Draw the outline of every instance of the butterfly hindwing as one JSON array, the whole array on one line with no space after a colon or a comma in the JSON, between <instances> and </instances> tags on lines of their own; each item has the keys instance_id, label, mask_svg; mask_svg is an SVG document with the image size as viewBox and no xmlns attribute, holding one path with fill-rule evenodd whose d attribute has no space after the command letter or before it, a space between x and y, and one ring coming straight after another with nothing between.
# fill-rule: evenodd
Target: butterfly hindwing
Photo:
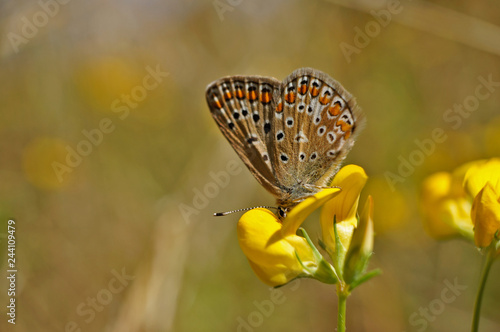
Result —
<instances>
[{"instance_id":1,"label":"butterfly hindwing","mask_svg":"<svg viewBox=\"0 0 500 332\"><path fill-rule=\"evenodd\" d=\"M335 173L354 143L354 139L364 122L364 117L351 94L346 91L339 83L320 71L309 68L302 68L295 71L284 80L276 111L275 140L276 150L271 159L273 164L282 171L276 173L278 182L289 188L295 188L298 182L302 184L313 185L320 187L327 186L331 178ZM298 195L304 194L298 189ZM280 163L283 167L277 167Z\"/></svg>"}]
</instances>

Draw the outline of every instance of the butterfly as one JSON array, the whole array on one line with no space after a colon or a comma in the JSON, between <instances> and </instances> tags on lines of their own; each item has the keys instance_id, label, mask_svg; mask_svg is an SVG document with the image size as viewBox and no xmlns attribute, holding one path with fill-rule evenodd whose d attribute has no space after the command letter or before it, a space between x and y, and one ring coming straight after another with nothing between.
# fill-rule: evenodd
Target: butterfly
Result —
<instances>
[{"instance_id":1,"label":"butterfly","mask_svg":"<svg viewBox=\"0 0 500 332\"><path fill-rule=\"evenodd\" d=\"M343 88L341 84L323 72L310 68L301 68L294 71L282 82L272 77L254 76L230 76L221 78L209 84L206 89L206 99L212 116L223 134L241 159L260 184L276 198L280 219L284 218L293 207L306 198L327 187L353 145L357 135L365 123L364 114L358 106L353 96Z\"/></svg>"}]
</instances>

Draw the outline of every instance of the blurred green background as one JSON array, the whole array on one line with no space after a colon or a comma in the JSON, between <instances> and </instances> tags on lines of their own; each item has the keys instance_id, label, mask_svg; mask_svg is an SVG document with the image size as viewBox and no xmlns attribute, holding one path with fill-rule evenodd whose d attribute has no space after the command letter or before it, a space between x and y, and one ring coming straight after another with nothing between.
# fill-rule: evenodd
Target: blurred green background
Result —
<instances>
[{"instance_id":1,"label":"blurred green background","mask_svg":"<svg viewBox=\"0 0 500 332\"><path fill-rule=\"evenodd\" d=\"M16 220L17 257L17 325L7 324L7 278L0 278L0 331L202 331L333 331L336 320L336 298L334 287L303 279L296 288L280 288L286 298L267 315L259 313L259 304L270 299L270 290L255 277L235 239L238 214L213 219L212 212L275 203L243 166L210 117L204 98L205 85L222 76L240 74L273 76L281 80L298 67L310 66L330 74L355 95L369 122L345 162L361 165L371 177L362 195L373 194L375 203L376 249L370 266L382 268L384 274L359 288L348 300L348 331L468 331L483 257L470 244L456 240L438 244L424 232L419 211L419 185L432 172L452 169L467 161L500 155L500 91L498 87L457 125L443 117L447 110L473 95L482 78L500 82L500 4L496 1L401 1L385 25L379 24L370 11L390 10L385 1L218 1L15 1L1 0L0 5L0 179L1 275L6 275L6 234L8 218ZM407 158L417 148L415 140L428 139L435 128L442 128L448 137L393 189L386 179L387 171L397 174L401 158ZM500 331L500 264L493 265L484 299L481 326L483 332ZM197 193L215 180L211 177L236 162L243 169L204 201ZM447 280L467 287L455 300L441 307L438 303ZM428 307L439 314L415 324L415 314ZM313 215L305 225L312 237L320 233ZM358 33L368 27L371 35L364 39ZM256 327L241 327L250 320Z\"/></svg>"}]
</instances>

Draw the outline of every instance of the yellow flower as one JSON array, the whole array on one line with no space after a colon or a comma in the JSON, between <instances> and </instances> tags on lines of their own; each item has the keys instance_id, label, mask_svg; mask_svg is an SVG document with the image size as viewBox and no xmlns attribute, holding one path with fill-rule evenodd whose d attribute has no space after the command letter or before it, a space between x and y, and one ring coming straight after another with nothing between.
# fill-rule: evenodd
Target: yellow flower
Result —
<instances>
[{"instance_id":1,"label":"yellow flower","mask_svg":"<svg viewBox=\"0 0 500 332\"><path fill-rule=\"evenodd\" d=\"M363 168L356 165L347 165L340 170L335 176L331 185L343 189L334 199L327 202L322 209L320 218L322 230L323 242L328 253L332 256L335 250L335 237L333 224L335 215L337 231L341 244L346 251L348 249L355 228L357 227L357 211L360 193L368 178Z\"/></svg>"},{"instance_id":2,"label":"yellow flower","mask_svg":"<svg viewBox=\"0 0 500 332\"><path fill-rule=\"evenodd\" d=\"M252 268L258 277L265 283L272 286L282 285L298 277L313 277L324 282L332 283L336 281L331 276L333 272L330 264L326 263L307 239L296 234L297 230L309 214L329 200L339 194L340 188L329 188L321 191L313 196L307 198L292 209L281 223L278 217L269 210L261 208L251 210L245 213L238 222L237 233L240 246L249 261Z\"/></svg>"},{"instance_id":3,"label":"yellow flower","mask_svg":"<svg viewBox=\"0 0 500 332\"><path fill-rule=\"evenodd\" d=\"M475 163L468 163L456 169L453 173L441 172L432 175L425 179L422 187L421 200L421 209L423 216L424 227L429 235L439 240L459 236L469 239L473 238L473 226L470 217L470 210L472 205L472 201L463 188L462 184L466 171Z\"/></svg>"},{"instance_id":4,"label":"yellow flower","mask_svg":"<svg viewBox=\"0 0 500 332\"><path fill-rule=\"evenodd\" d=\"M471 218L474 225L474 237L476 246L481 247L486 247L490 245L495 235L500 229L500 159L495 158L485 161L477 162L467 171L464 181L464 186L469 195L474 198L471 213Z\"/></svg>"}]
</instances>

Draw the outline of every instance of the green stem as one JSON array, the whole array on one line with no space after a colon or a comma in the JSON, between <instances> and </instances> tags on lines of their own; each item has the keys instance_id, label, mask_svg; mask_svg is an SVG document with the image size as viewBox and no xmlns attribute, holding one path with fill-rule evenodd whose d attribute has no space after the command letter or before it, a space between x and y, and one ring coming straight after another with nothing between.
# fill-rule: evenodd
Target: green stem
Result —
<instances>
[{"instance_id":1,"label":"green stem","mask_svg":"<svg viewBox=\"0 0 500 332\"><path fill-rule=\"evenodd\" d=\"M345 289L345 283L344 286L342 281L338 284L337 288L338 304L338 311L337 328L337 332L345 332L346 328L345 329L346 317L346 305L348 294Z\"/></svg>"},{"instance_id":2,"label":"green stem","mask_svg":"<svg viewBox=\"0 0 500 332\"><path fill-rule=\"evenodd\" d=\"M472 332L478 332L482 299L486 283L489 273L491 267L495 257L495 252L494 247L490 247L487 255L485 264L483 268L481 279L478 291L474 308L474 312L472 326Z\"/></svg>"}]
</instances>

